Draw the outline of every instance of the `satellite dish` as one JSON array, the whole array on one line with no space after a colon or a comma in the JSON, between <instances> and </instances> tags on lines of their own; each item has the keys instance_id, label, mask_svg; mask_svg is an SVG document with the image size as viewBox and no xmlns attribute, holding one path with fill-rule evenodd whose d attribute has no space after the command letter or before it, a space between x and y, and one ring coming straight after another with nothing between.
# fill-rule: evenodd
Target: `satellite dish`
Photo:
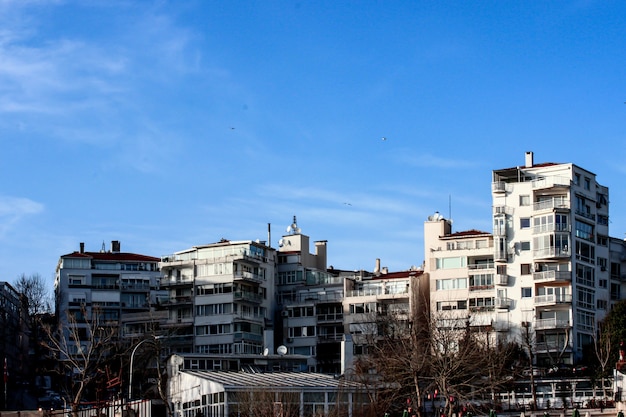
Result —
<instances>
[{"instance_id":1,"label":"satellite dish","mask_svg":"<svg viewBox=\"0 0 626 417\"><path fill-rule=\"evenodd\" d=\"M284 245L284 239L281 238L278 243L279 247L285 246Z\"/></svg>"},{"instance_id":2,"label":"satellite dish","mask_svg":"<svg viewBox=\"0 0 626 417\"><path fill-rule=\"evenodd\" d=\"M263 352L263 356L268 356L269 352L269 349L266 347Z\"/></svg>"},{"instance_id":3,"label":"satellite dish","mask_svg":"<svg viewBox=\"0 0 626 417\"><path fill-rule=\"evenodd\" d=\"M277 349L277 353L282 356L283 354L284 356L287 352L287 350L286 346L282 345L280 345Z\"/></svg>"}]
</instances>

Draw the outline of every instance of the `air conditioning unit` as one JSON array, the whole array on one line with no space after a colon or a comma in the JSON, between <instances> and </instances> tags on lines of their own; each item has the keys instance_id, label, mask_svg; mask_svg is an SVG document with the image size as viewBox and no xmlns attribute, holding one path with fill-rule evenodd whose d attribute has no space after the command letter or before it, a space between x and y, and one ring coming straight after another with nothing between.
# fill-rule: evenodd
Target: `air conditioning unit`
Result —
<instances>
[{"instance_id":1,"label":"air conditioning unit","mask_svg":"<svg viewBox=\"0 0 626 417\"><path fill-rule=\"evenodd\" d=\"M281 313L282 317L287 317L289 316L288 311L282 311Z\"/></svg>"}]
</instances>

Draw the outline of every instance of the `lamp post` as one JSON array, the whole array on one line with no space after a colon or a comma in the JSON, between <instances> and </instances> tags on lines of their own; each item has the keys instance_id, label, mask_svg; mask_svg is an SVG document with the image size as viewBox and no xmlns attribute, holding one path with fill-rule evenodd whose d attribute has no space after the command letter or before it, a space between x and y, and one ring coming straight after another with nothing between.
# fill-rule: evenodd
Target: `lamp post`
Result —
<instances>
[{"instance_id":1,"label":"lamp post","mask_svg":"<svg viewBox=\"0 0 626 417\"><path fill-rule=\"evenodd\" d=\"M161 338L161 336L153 336L153 338L151 339L144 339L139 342L133 349L131 353L130 363L129 384L129 390L128 399L132 401L132 388L133 372L134 356L138 348L144 343L149 341L152 342L157 342L155 341Z\"/></svg>"}]
</instances>

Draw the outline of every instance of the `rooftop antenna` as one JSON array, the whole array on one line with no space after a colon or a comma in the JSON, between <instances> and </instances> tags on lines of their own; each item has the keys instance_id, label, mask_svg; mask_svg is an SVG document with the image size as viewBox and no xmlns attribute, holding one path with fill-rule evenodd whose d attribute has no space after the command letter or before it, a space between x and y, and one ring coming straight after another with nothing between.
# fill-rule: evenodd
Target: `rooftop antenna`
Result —
<instances>
[{"instance_id":1,"label":"rooftop antenna","mask_svg":"<svg viewBox=\"0 0 626 417\"><path fill-rule=\"evenodd\" d=\"M452 219L451 212L451 194L449 194L449 215L448 219Z\"/></svg>"}]
</instances>

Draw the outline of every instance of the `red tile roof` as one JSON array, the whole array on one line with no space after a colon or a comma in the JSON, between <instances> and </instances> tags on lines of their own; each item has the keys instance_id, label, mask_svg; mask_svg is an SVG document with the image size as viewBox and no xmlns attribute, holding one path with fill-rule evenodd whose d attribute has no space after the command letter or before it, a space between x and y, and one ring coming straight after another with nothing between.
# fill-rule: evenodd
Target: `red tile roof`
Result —
<instances>
[{"instance_id":1,"label":"red tile roof","mask_svg":"<svg viewBox=\"0 0 626 417\"><path fill-rule=\"evenodd\" d=\"M114 253L112 252L85 252L83 253L74 251L73 253L60 256L63 258L88 258L96 260L107 261L125 261L148 262L159 262L160 258L144 255L131 253L119 252Z\"/></svg>"}]
</instances>

